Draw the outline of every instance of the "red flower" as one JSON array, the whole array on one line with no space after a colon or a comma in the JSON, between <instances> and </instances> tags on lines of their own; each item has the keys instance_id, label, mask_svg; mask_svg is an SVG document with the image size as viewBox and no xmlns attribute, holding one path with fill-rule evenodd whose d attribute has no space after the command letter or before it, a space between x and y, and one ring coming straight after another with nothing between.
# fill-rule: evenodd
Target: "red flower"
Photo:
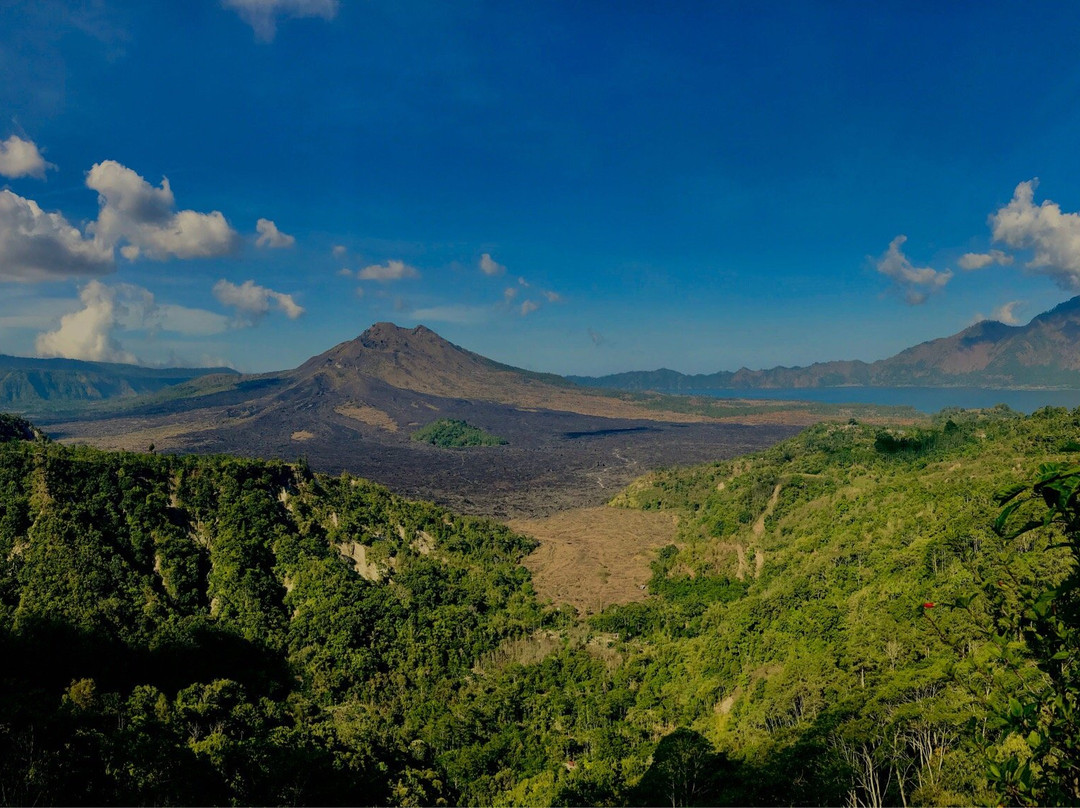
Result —
<instances>
[{"instance_id":1,"label":"red flower","mask_svg":"<svg viewBox=\"0 0 1080 808\"><path fill-rule=\"evenodd\" d=\"M935 607L935 603L931 602L927 602L923 604L923 607L927 609L933 608Z\"/></svg>"}]
</instances>

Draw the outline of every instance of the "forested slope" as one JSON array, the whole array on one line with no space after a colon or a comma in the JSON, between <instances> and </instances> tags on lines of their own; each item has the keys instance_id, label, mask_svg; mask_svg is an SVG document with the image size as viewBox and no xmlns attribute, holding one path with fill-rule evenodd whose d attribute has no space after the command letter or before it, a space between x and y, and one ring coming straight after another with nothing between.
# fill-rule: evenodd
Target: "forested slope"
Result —
<instances>
[{"instance_id":1,"label":"forested slope","mask_svg":"<svg viewBox=\"0 0 1080 808\"><path fill-rule=\"evenodd\" d=\"M655 563L650 602L611 611L597 622L641 639L627 644L656 689L656 718L697 729L733 759L765 765L759 777L734 783L737 802L967 804L995 798L986 793L988 762L1027 755L1025 742L994 726L994 718L1022 679L1032 687L1038 676L1030 659L1012 668L997 661L994 603L1019 617L1023 593L1061 580L1075 563L1052 529L1005 542L991 530L999 510L993 492L1033 479L1041 462L1077 459L1080 413L1046 409L1026 419L1003 409L978 416L945 412L933 429L870 429L857 425L821 425L760 455L694 469L665 471L639 481L616 500L627 507L683 509L682 547L669 547Z\"/></svg>"},{"instance_id":2,"label":"forested slope","mask_svg":"<svg viewBox=\"0 0 1080 808\"><path fill-rule=\"evenodd\" d=\"M956 414L925 430L821 424L763 454L703 467L657 473L634 484L616 504L680 512L681 540L658 555L648 600L580 621L568 610L538 604L521 561L534 544L499 525L401 499L361 479L313 475L301 464L105 452L16 439L0 443L0 659L11 660L0 672L0 803L634 804L874 803L942 804L994 799L986 759L1014 757L1025 742L983 720L1016 682L1016 672L995 662L980 627L991 614L978 598L969 611L936 606L932 625L923 607L977 594L1000 571L993 490L1032 479L1039 461L1077 457L1080 414L1046 410L1024 419L1004 410L979 417ZM1059 580L1069 568L1067 550L1046 550L1050 532L1022 537L1007 568L1016 581Z\"/></svg>"}]
</instances>

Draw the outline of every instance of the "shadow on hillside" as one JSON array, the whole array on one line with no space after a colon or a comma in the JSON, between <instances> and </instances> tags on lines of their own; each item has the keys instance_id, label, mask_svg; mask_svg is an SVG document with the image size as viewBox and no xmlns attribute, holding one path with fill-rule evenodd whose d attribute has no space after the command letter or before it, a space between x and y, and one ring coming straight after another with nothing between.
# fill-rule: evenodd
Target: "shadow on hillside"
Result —
<instances>
[{"instance_id":1,"label":"shadow on hillside","mask_svg":"<svg viewBox=\"0 0 1080 808\"><path fill-rule=\"evenodd\" d=\"M7 692L37 690L54 693L67 687L74 680L92 678L102 690L126 691L139 684L150 684L169 694L196 682L210 682L216 679L231 679L244 685L249 692L270 695L288 687L290 676L286 662L270 649L251 642L200 617L189 617L158 633L153 647L144 647L96 632L85 630L58 619L33 618L22 621L18 629L0 631L0 659L11 660L0 674L0 684Z\"/></svg>"}]
</instances>

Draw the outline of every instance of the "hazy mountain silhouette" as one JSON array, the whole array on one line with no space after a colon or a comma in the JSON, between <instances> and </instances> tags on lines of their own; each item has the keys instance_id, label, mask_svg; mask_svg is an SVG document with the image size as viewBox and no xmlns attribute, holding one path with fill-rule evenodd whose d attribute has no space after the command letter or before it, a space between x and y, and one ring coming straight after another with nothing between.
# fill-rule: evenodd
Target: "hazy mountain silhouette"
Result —
<instances>
[{"instance_id":1,"label":"hazy mountain silhouette","mask_svg":"<svg viewBox=\"0 0 1080 808\"><path fill-rule=\"evenodd\" d=\"M1073 298L1017 327L990 320L981 321L954 335L918 344L889 358L869 363L856 360L816 363L806 367L778 367L766 370L748 370L689 375L666 369L620 373L599 377L567 377L578 384L615 389L676 391L718 389L803 388L853 385L891 387L901 386L1006 388L1013 387L1080 387L1080 296Z\"/></svg>"}]
</instances>

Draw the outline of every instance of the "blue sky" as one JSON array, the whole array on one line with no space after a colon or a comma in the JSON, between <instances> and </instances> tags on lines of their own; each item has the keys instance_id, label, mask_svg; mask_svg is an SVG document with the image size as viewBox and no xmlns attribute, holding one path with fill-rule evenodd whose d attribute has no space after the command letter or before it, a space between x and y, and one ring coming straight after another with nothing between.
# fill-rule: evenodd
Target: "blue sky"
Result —
<instances>
[{"instance_id":1,"label":"blue sky","mask_svg":"<svg viewBox=\"0 0 1080 808\"><path fill-rule=\"evenodd\" d=\"M1052 3L888 3L380 2L376 0L192 0L165 2L10 0L0 6L0 304L0 352L153 363L227 363L249 372L291 367L380 321L427 325L460 345L504 362L545 371L591 374L666 366L692 373L846 358L876 359L991 316L1020 323L1080 291L1080 6Z\"/></svg>"}]
</instances>

